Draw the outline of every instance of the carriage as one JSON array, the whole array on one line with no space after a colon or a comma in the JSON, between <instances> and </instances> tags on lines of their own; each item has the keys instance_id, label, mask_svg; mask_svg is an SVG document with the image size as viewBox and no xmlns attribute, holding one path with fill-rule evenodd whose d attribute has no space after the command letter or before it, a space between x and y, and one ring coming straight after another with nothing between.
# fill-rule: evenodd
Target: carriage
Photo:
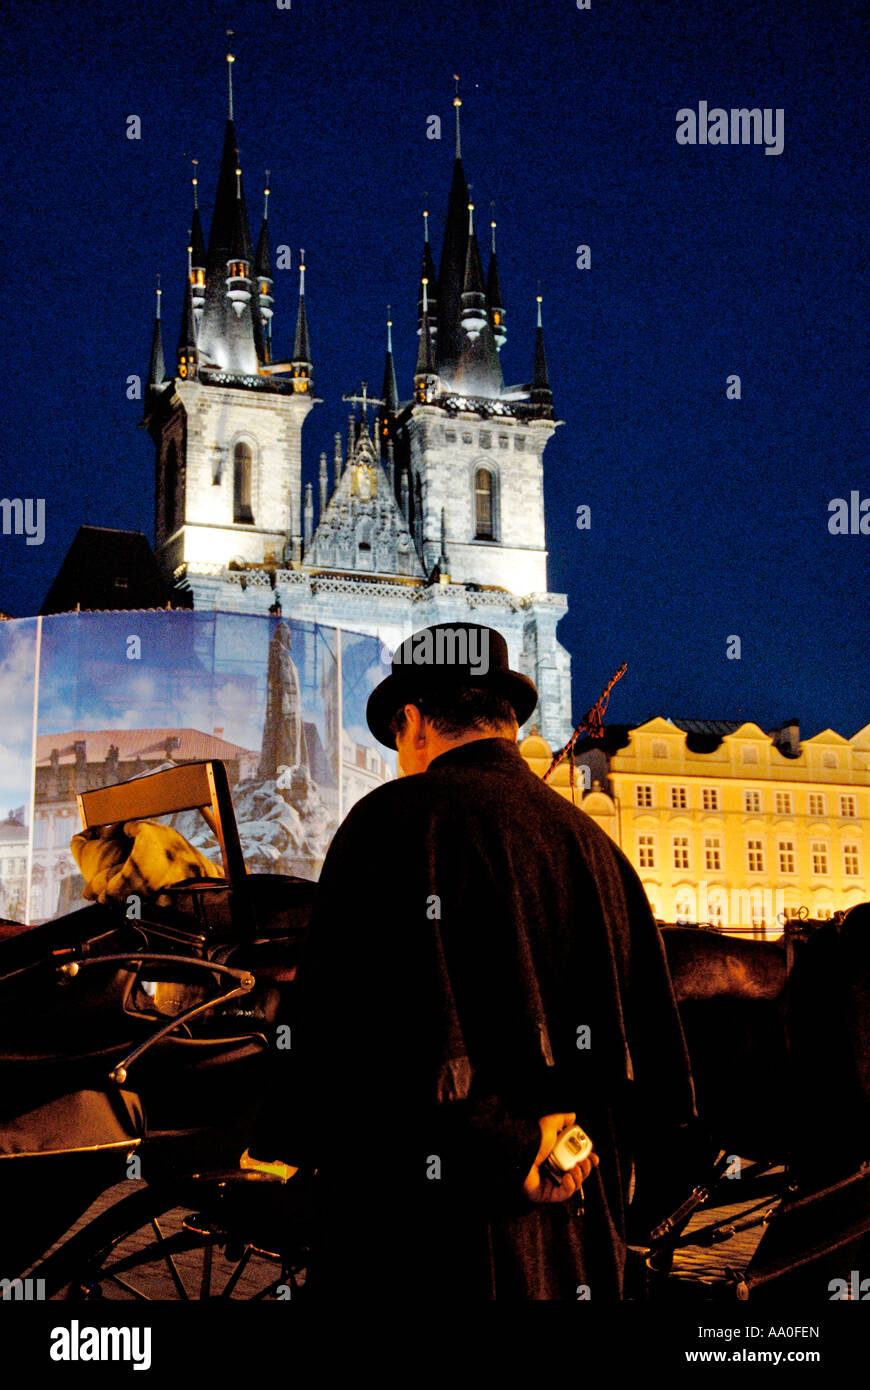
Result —
<instances>
[{"instance_id":1,"label":"carriage","mask_svg":"<svg viewBox=\"0 0 870 1390\"><path fill-rule=\"evenodd\" d=\"M123 907L92 905L36 928L0 927L0 1191L5 1209L0 1248L3 1297L127 1298L305 1299L313 1180L300 1173L294 1180L238 1166L262 1102L282 1085L283 1042L292 1036L294 977L315 888L306 879L246 873L223 764L188 764L78 796L84 827L114 826L199 809L221 849L222 878L189 879ZM862 1064L867 978L854 970L850 1008L829 1000L847 1034L838 1051L840 1134L819 1153L793 1125L794 1058L805 1045L800 993L792 999L784 949L677 929L664 933L699 1095L699 1124L636 1195L632 1210L634 1265L628 1296L661 1299L761 1298L806 1293L815 1299L866 1263L870 1243L867 1088ZM863 907L836 928L862 943L870 934ZM804 1067L799 1086L823 1093L829 1076ZM723 1036L731 1046L723 1069Z\"/></svg>"}]
</instances>

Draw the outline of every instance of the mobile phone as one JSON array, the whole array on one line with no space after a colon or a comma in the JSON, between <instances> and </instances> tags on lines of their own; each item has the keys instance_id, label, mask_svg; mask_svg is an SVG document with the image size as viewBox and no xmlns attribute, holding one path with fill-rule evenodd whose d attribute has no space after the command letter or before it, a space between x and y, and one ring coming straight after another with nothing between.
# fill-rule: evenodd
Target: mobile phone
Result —
<instances>
[{"instance_id":1,"label":"mobile phone","mask_svg":"<svg viewBox=\"0 0 870 1390\"><path fill-rule=\"evenodd\" d=\"M542 1165L547 1174L557 1183L576 1165L589 1157L593 1148L592 1142L581 1126L575 1125L564 1131L559 1135L553 1148Z\"/></svg>"}]
</instances>

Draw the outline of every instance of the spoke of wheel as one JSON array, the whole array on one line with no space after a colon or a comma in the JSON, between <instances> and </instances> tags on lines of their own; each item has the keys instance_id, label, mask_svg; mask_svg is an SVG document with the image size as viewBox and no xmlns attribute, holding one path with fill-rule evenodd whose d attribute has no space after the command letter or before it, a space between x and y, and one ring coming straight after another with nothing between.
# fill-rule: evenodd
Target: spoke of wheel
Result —
<instances>
[{"instance_id":1,"label":"spoke of wheel","mask_svg":"<svg viewBox=\"0 0 870 1390\"><path fill-rule=\"evenodd\" d=\"M252 1248L249 1246L245 1248L244 1253L233 1271L232 1271L218 1297L223 1298L230 1298L235 1287L238 1281L248 1264L252 1254Z\"/></svg>"},{"instance_id":2,"label":"spoke of wheel","mask_svg":"<svg viewBox=\"0 0 870 1390\"><path fill-rule=\"evenodd\" d=\"M203 1262L202 1275L200 1287L200 1299L204 1300L210 1297L212 1268L213 1244L209 1242L203 1249Z\"/></svg>"},{"instance_id":3,"label":"spoke of wheel","mask_svg":"<svg viewBox=\"0 0 870 1390\"><path fill-rule=\"evenodd\" d=\"M105 1273L100 1276L106 1278L128 1291L136 1298L145 1301L152 1301L151 1296L136 1288L125 1280L116 1275L109 1273Z\"/></svg>"},{"instance_id":4,"label":"spoke of wheel","mask_svg":"<svg viewBox=\"0 0 870 1390\"><path fill-rule=\"evenodd\" d=\"M161 1254L164 1261L168 1268L180 1300L189 1301L189 1296L176 1266L172 1255L163 1248ZM157 1238L158 1242L161 1247L165 1246L165 1239L157 1217L152 1217L151 1224Z\"/></svg>"}]
</instances>

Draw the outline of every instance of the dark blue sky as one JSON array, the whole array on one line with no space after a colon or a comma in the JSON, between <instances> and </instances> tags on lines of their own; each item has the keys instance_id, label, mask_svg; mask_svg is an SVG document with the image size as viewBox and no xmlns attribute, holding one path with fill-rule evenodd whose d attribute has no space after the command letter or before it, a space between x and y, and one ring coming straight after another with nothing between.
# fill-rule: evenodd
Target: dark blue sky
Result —
<instances>
[{"instance_id":1,"label":"dark blue sky","mask_svg":"<svg viewBox=\"0 0 870 1390\"><path fill-rule=\"evenodd\" d=\"M570 597L559 635L572 654L576 718L623 659L630 669L612 697L608 718L632 722L656 715L754 719L764 727L797 714L806 735L830 725L847 737L867 722L868 536L830 536L827 503L856 489L870 498L866 417L866 57L859 0L596 1L584 12L571 0L375 5L252 0L230 7L153 0L146 5L46 3L7 11L1 35L6 92L2 134L5 268L1 496L46 498L47 537L41 548L0 536L0 609L19 617L37 610L80 523L153 531L153 450L125 381L147 367L156 271L162 271L168 350L174 352L184 283L192 156L198 157L206 225L214 191L225 116L225 26L234 27L236 116L249 210L258 225L263 167L271 168L273 241L307 248L308 309L318 397L303 436L307 476L347 418L340 394L382 379L385 305L392 302L400 394L409 395L414 356L423 195L427 191L437 256L452 164L452 72L462 75L464 164L479 208L495 197L509 339L502 355L507 381L530 379L536 282L541 280L550 371L561 426L545 453L550 586ZM677 145L676 112L702 100L714 105L784 109L785 148ZM276 271L276 352L292 349L296 271ZM741 374L742 401L725 400L727 374ZM576 530L577 505L592 507L592 531ZM443 140L426 139L428 115L443 117ZM591 246L592 270L576 269L577 244ZM124 138L129 114L141 116L142 140ZM741 636L742 659L726 660L726 638Z\"/></svg>"}]
</instances>

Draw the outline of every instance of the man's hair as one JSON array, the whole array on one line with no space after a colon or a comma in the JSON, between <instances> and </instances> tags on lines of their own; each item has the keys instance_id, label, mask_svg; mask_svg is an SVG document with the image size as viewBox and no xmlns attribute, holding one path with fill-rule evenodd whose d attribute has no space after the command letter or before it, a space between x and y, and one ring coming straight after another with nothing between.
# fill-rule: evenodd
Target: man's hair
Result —
<instances>
[{"instance_id":1,"label":"man's hair","mask_svg":"<svg viewBox=\"0 0 870 1390\"><path fill-rule=\"evenodd\" d=\"M405 704L414 704L436 732L445 737L458 737L465 733L490 727L504 728L506 736L512 737L517 716L509 700L490 689L469 685L460 685L443 692L428 692L423 695L409 695L390 721L389 729L393 738L402 733L406 727Z\"/></svg>"}]
</instances>

